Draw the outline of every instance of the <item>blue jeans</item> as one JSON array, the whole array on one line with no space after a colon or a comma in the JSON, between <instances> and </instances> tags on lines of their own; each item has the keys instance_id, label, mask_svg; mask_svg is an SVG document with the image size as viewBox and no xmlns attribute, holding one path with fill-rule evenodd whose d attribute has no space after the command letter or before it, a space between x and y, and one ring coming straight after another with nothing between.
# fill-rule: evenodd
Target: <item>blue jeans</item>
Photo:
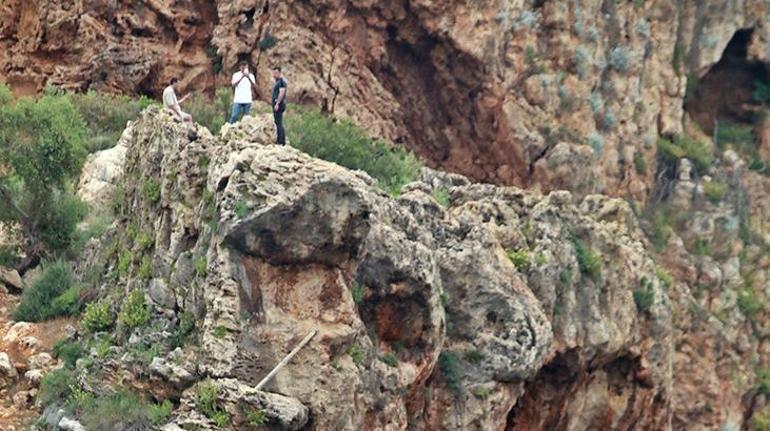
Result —
<instances>
[{"instance_id":1,"label":"blue jeans","mask_svg":"<svg viewBox=\"0 0 770 431\"><path fill-rule=\"evenodd\" d=\"M238 120L241 114L246 115L249 113L251 107L251 103L233 103L232 107L232 111L229 123L233 124Z\"/></svg>"}]
</instances>

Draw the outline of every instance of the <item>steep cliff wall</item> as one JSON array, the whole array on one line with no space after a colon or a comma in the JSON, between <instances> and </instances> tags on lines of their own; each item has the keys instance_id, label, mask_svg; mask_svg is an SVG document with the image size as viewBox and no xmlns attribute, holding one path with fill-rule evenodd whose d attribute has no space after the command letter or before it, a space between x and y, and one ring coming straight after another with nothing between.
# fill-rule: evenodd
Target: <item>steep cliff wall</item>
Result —
<instances>
[{"instance_id":1,"label":"steep cliff wall","mask_svg":"<svg viewBox=\"0 0 770 431\"><path fill-rule=\"evenodd\" d=\"M770 53L763 1L700 2L692 1L467 1L403 0L386 2L237 0L224 2L188 1L5 1L0 8L0 74L18 93L37 92L46 84L120 92L158 94L171 76L180 76L185 89L211 91L216 85L225 85L238 59L248 59L258 68L264 99L269 83L268 63L282 64L291 83L291 100L315 105L352 118L375 134L408 146L439 167L485 181L546 189L569 189L581 195L598 192L644 200L653 185L652 175L635 172L632 161L641 158L652 166L657 136L681 133L687 75L692 79L704 76L719 61L730 40L741 30L748 30L746 56L762 65Z\"/></svg>"}]
</instances>

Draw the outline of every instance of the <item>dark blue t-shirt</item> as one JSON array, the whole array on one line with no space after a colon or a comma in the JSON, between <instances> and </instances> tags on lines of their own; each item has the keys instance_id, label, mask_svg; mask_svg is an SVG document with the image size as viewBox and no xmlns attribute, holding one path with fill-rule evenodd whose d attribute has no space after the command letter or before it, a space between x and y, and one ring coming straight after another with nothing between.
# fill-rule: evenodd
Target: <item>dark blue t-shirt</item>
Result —
<instances>
[{"instance_id":1,"label":"dark blue t-shirt","mask_svg":"<svg viewBox=\"0 0 770 431\"><path fill-rule=\"evenodd\" d=\"M272 105L275 105L276 101L279 96L280 88L287 88L286 81L282 78L278 78L275 82L272 95ZM285 107L286 100L286 96L285 94L280 107L281 108Z\"/></svg>"}]
</instances>

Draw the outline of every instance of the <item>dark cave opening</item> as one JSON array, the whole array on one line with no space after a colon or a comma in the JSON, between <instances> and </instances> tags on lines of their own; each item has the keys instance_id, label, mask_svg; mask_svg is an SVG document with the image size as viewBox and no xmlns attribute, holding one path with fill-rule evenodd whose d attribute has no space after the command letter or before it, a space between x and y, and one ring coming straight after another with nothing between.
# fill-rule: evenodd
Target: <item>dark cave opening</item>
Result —
<instances>
[{"instance_id":1,"label":"dark cave opening","mask_svg":"<svg viewBox=\"0 0 770 431\"><path fill-rule=\"evenodd\" d=\"M756 82L766 84L770 83L770 78L766 64L749 58L749 46L754 29L746 29L737 31L726 47L720 60L701 79L693 76L688 77L688 88L684 106L686 111L705 133L712 135L717 124L739 124L750 125L754 123L763 105L752 98Z\"/></svg>"}]
</instances>

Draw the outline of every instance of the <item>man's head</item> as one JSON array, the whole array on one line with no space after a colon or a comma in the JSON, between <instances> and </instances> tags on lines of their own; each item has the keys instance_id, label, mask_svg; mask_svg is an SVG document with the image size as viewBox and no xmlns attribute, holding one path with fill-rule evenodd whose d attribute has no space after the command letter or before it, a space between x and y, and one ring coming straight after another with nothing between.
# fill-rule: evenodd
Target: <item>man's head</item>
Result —
<instances>
[{"instance_id":1,"label":"man's head","mask_svg":"<svg viewBox=\"0 0 770 431\"><path fill-rule=\"evenodd\" d=\"M243 73L247 73L248 71L248 63L245 61L241 61L239 64L239 70Z\"/></svg>"},{"instance_id":2,"label":"man's head","mask_svg":"<svg viewBox=\"0 0 770 431\"><path fill-rule=\"evenodd\" d=\"M277 65L272 67L272 75L274 79L276 79L280 78L282 74L280 66Z\"/></svg>"},{"instance_id":3,"label":"man's head","mask_svg":"<svg viewBox=\"0 0 770 431\"><path fill-rule=\"evenodd\" d=\"M175 77L172 77L170 80L170 86L175 87L176 87L176 85L179 81L179 79Z\"/></svg>"}]
</instances>

